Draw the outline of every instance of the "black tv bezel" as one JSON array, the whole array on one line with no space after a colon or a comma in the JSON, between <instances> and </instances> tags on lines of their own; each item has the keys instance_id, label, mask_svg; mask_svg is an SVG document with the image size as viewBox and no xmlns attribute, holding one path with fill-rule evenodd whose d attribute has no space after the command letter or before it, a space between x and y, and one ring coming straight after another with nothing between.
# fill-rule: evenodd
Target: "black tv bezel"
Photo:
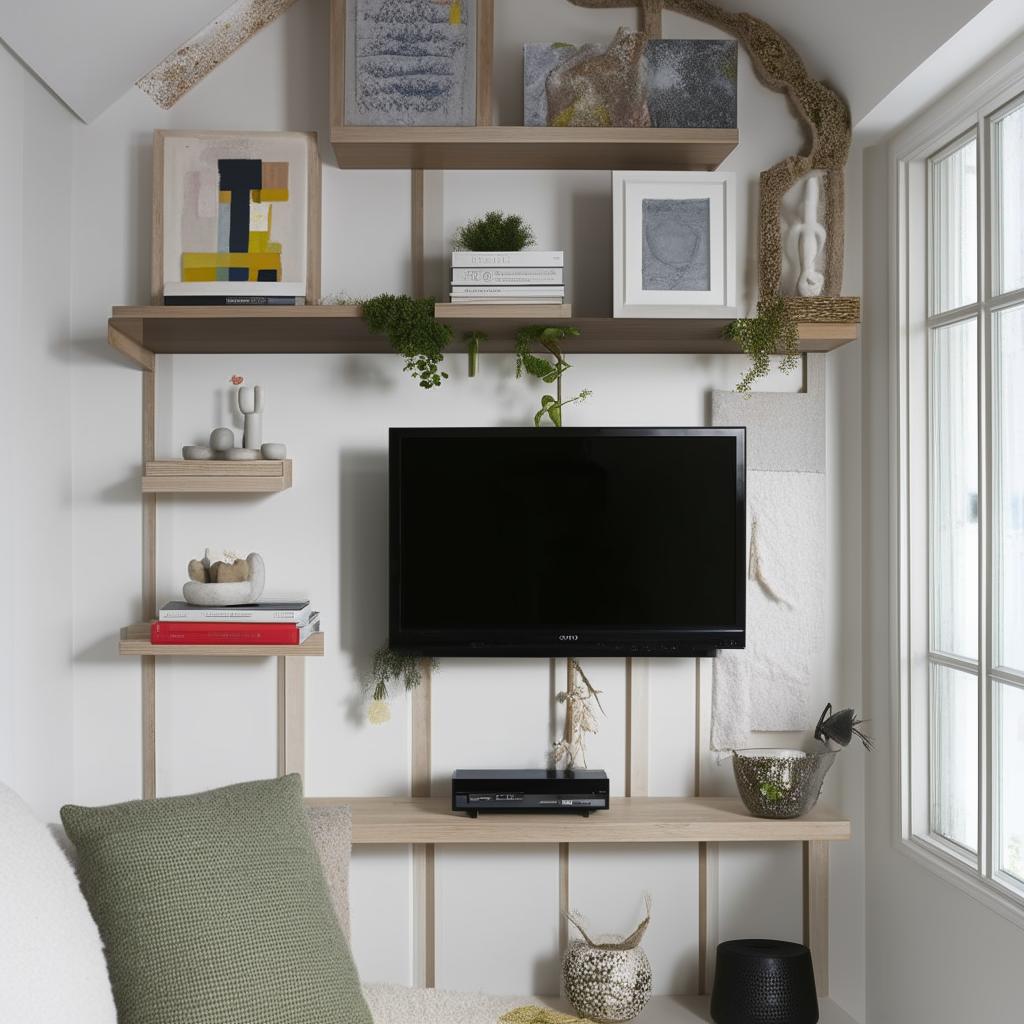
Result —
<instances>
[{"instance_id":1,"label":"black tv bezel","mask_svg":"<svg viewBox=\"0 0 1024 1024\"><path fill-rule=\"evenodd\" d=\"M742 427L588 427L535 428L393 427L389 429L389 597L389 646L396 651L433 656L481 657L707 657L722 649L739 649L745 647L746 601L746 429ZM669 436L732 437L737 441L736 490L735 585L738 598L738 623L714 627L631 628L627 629L566 627L558 632L527 627L480 630L435 630L402 628L400 621L401 552L400 548L402 440L409 437L520 437L540 440L547 434L582 437L650 437Z\"/></svg>"}]
</instances>

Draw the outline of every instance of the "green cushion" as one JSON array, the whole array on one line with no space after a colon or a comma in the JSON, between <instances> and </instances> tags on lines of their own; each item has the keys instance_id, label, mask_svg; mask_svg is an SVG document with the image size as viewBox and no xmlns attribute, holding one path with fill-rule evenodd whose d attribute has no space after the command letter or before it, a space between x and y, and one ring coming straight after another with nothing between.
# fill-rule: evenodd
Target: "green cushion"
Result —
<instances>
[{"instance_id":1,"label":"green cushion","mask_svg":"<svg viewBox=\"0 0 1024 1024\"><path fill-rule=\"evenodd\" d=\"M240 784L194 795L91 808L69 805L60 810L63 823L77 850L82 887L105 944L119 1024L372 1024L351 955L334 913L305 818L300 776Z\"/></svg>"}]
</instances>

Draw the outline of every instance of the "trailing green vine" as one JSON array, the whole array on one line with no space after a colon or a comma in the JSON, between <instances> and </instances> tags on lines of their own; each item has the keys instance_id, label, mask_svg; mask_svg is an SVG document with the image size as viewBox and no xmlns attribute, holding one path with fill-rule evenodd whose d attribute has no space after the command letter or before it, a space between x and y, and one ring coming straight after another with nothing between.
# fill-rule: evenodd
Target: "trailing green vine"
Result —
<instances>
[{"instance_id":1,"label":"trailing green vine","mask_svg":"<svg viewBox=\"0 0 1024 1024\"><path fill-rule=\"evenodd\" d=\"M371 701L368 711L368 720L374 724L382 724L390 719L390 710L388 706L389 692L389 685L400 682L407 692L413 690L422 683L421 666L421 656L414 654L398 652L386 645L380 648L374 653L371 666L370 679L367 688L371 693ZM431 670L436 670L438 666L436 659L430 659Z\"/></svg>"},{"instance_id":2,"label":"trailing green vine","mask_svg":"<svg viewBox=\"0 0 1024 1024\"><path fill-rule=\"evenodd\" d=\"M541 380L545 383L557 385L556 395L546 394L542 396L540 408L533 419L538 428L547 417L555 427L561 427L563 423L562 410L569 405L583 401L592 393L585 389L569 399L562 399L562 376L572 366L564 357L560 343L564 338L577 336L581 333L576 327L567 326L528 325L522 328L516 333L516 378L520 378L524 372ZM537 341L545 348L552 358L537 355L530 351L530 345Z\"/></svg>"},{"instance_id":3,"label":"trailing green vine","mask_svg":"<svg viewBox=\"0 0 1024 1024\"><path fill-rule=\"evenodd\" d=\"M723 332L725 336L737 342L742 351L750 357L751 365L737 385L736 392L750 393L752 383L770 373L772 355L782 355L780 369L787 374L796 368L799 351L799 335L798 326L781 295L771 299L763 299L758 302L756 317L737 319L727 325Z\"/></svg>"},{"instance_id":4,"label":"trailing green vine","mask_svg":"<svg viewBox=\"0 0 1024 1024\"><path fill-rule=\"evenodd\" d=\"M371 330L376 333L386 333L393 348L405 358L404 370L417 380L420 387L427 389L440 386L450 375L439 368L452 337L452 328L434 318L434 298L415 299L409 296L384 293L362 303L362 314Z\"/></svg>"}]
</instances>

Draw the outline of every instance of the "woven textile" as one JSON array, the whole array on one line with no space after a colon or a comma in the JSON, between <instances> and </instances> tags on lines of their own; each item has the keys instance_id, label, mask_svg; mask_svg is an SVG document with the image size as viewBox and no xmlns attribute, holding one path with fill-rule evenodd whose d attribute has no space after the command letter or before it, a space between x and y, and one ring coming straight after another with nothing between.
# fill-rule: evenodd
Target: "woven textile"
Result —
<instances>
[{"instance_id":1,"label":"woven textile","mask_svg":"<svg viewBox=\"0 0 1024 1024\"><path fill-rule=\"evenodd\" d=\"M242 784L199 794L93 808L66 806L60 811L65 829L77 848L81 885L104 942L120 1024L372 1024L351 955L334 912L305 818L299 775Z\"/></svg>"}]
</instances>

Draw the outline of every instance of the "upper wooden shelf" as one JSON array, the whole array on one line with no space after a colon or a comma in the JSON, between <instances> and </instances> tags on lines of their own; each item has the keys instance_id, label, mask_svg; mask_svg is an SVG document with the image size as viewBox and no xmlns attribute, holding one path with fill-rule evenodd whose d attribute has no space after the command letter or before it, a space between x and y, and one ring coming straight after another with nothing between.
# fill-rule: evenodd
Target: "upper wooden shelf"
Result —
<instances>
[{"instance_id":1,"label":"upper wooden shelf","mask_svg":"<svg viewBox=\"0 0 1024 1024\"><path fill-rule=\"evenodd\" d=\"M474 819L451 811L449 798L308 798L307 803L313 806L341 804L352 806L354 843L398 844L581 843L711 842L845 840L850 838L850 821L820 807L800 819L774 820L751 817L738 798L675 798L637 797L612 799L610 810L594 812L589 818L573 815L482 814Z\"/></svg>"},{"instance_id":2,"label":"upper wooden shelf","mask_svg":"<svg viewBox=\"0 0 1024 1024\"><path fill-rule=\"evenodd\" d=\"M155 354L312 353L392 353L387 338L371 333L360 315L360 306L247 307L178 307L158 306L114 307L107 331L110 344L142 368L153 369ZM575 315L557 321L579 327L581 335L563 342L566 353L609 353L630 354L673 353L738 354L738 347L720 336L729 319L646 319ZM513 352L515 334L524 321L521 310L513 310L511 315L457 318L453 351L465 350L460 338L463 331L480 330L489 336L483 352ZM802 352L827 352L857 339L860 325L849 323L804 323L799 326ZM547 320L541 308L529 319L540 324Z\"/></svg>"},{"instance_id":3,"label":"upper wooden shelf","mask_svg":"<svg viewBox=\"0 0 1024 1024\"><path fill-rule=\"evenodd\" d=\"M125 656L260 657L321 657L324 653L324 634L320 632L314 633L303 644L283 645L200 645L154 644L150 641L150 622L143 622L122 628L119 641L118 654Z\"/></svg>"},{"instance_id":4,"label":"upper wooden shelf","mask_svg":"<svg viewBox=\"0 0 1024 1024\"><path fill-rule=\"evenodd\" d=\"M369 127L345 125L332 127L331 138L338 164L343 168L520 169L715 170L739 143L737 129L606 128L569 128L502 126L434 127Z\"/></svg>"}]
</instances>

